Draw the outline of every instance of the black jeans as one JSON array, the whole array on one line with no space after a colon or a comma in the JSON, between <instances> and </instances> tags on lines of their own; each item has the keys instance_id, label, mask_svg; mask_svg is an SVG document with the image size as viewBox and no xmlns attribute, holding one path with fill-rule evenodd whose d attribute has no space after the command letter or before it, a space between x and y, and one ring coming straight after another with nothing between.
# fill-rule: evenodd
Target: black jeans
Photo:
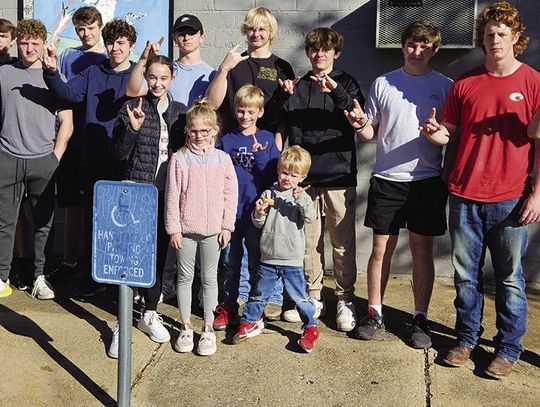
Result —
<instances>
[{"instance_id":1,"label":"black jeans","mask_svg":"<svg viewBox=\"0 0 540 407\"><path fill-rule=\"evenodd\" d=\"M0 149L0 278L4 281L8 280L12 260L16 225L22 200L26 193L30 204L33 227L34 250L33 254L34 270L34 278L42 275L45 263L45 247L52 223L55 205L54 192L54 181L53 176L59 163L53 152L45 156L37 158L18 158Z\"/></svg>"}]
</instances>

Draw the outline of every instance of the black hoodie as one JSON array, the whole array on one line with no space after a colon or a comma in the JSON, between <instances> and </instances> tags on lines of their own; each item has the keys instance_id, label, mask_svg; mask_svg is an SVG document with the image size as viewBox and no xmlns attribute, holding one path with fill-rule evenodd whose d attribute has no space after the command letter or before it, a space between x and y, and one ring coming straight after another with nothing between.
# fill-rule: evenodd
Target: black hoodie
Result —
<instances>
[{"instance_id":1,"label":"black hoodie","mask_svg":"<svg viewBox=\"0 0 540 407\"><path fill-rule=\"evenodd\" d=\"M288 127L286 132L290 145L299 145L311 153L312 165L304 184L316 187L349 187L356 186L356 168L355 135L353 129L344 115L344 110L351 110L353 105L353 99L357 99L363 107L364 98L356 81L351 75L338 70L334 70L328 75L338 83L336 89L329 93L321 92L318 85L309 77L313 75L311 71L302 77L295 87L294 94L289 96L284 105L283 119Z\"/></svg>"}]
</instances>

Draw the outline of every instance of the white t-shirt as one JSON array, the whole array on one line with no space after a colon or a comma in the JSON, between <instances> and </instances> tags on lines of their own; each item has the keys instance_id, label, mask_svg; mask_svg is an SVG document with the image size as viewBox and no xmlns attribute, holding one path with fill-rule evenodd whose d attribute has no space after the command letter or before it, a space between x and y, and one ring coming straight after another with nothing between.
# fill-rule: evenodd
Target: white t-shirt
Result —
<instances>
[{"instance_id":1,"label":"white t-shirt","mask_svg":"<svg viewBox=\"0 0 540 407\"><path fill-rule=\"evenodd\" d=\"M158 102L157 108L160 120L160 130L159 149L158 162L156 171L155 184L159 191L163 191L165 188L167 168L168 158L168 153L169 135L167 125L163 117L164 112L166 111L169 105L169 98L164 98Z\"/></svg>"},{"instance_id":2,"label":"white t-shirt","mask_svg":"<svg viewBox=\"0 0 540 407\"><path fill-rule=\"evenodd\" d=\"M378 125L377 139L376 162L371 175L392 181L405 182L439 176L441 172L442 148L430 142L425 135L421 134L418 128L430 114L433 107L437 108L437 116L441 113L452 84L452 80L433 70L422 76L409 75L404 69L400 68L377 78L372 85L365 106L365 112L372 125Z\"/></svg>"}]
</instances>

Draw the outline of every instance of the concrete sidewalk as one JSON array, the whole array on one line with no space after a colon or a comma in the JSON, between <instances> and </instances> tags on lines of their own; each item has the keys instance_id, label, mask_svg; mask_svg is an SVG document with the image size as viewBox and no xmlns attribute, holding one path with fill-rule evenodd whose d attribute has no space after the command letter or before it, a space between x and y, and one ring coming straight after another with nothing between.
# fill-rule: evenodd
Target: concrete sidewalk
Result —
<instances>
[{"instance_id":1,"label":"concrete sidewalk","mask_svg":"<svg viewBox=\"0 0 540 407\"><path fill-rule=\"evenodd\" d=\"M321 336L312 355L301 353L296 343L301 332L299 324L270 323L261 335L236 346L230 345L224 333L218 333L218 352L210 357L176 353L172 346L178 335L178 312L174 304L160 304L159 309L169 327L174 327L171 344L157 345L134 327L133 334L132 406L137 407L240 405L281 406L502 406L515 405L534 406L540 404L540 288L529 288L529 330L522 343L526 350L510 378L499 382L485 377L481 372L490 359L495 331L493 295L486 295L483 339L466 368L451 368L443 366L440 361L453 342L454 307L454 288L450 280L436 280L430 314L434 346L428 351L413 350L404 343L412 304L411 282L406 278L392 278L386 293L385 321L388 332L379 340L368 342L352 339L335 329L333 318L321 319ZM116 318L115 288L91 303L84 303L69 299L69 286L55 301L39 301L19 292L0 300L0 378L0 406L115 406L117 361L108 358L105 353ZM363 312L366 306L365 276L359 276L357 285L358 311ZM332 279L326 279L324 296L332 298ZM203 320L196 315L194 325L198 330ZM335 311L335 302L329 302L330 315Z\"/></svg>"}]
</instances>

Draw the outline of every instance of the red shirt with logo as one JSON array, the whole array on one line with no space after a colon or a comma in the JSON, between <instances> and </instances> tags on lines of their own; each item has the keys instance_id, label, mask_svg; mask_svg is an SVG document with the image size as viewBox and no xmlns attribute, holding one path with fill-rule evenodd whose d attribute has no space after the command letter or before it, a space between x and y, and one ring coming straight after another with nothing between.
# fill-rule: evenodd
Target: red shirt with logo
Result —
<instances>
[{"instance_id":1,"label":"red shirt with logo","mask_svg":"<svg viewBox=\"0 0 540 407\"><path fill-rule=\"evenodd\" d=\"M527 127L536 111L540 108L540 74L524 63L515 72L503 77L492 76L484 66L476 68L463 76L454 83L443 112L443 121L462 127L455 135L460 140L455 140L456 158L449 174L448 187L452 194L468 199L484 202L498 202L518 198L527 193L530 186L530 176L534 161L534 143L527 135Z\"/></svg>"}]
</instances>

